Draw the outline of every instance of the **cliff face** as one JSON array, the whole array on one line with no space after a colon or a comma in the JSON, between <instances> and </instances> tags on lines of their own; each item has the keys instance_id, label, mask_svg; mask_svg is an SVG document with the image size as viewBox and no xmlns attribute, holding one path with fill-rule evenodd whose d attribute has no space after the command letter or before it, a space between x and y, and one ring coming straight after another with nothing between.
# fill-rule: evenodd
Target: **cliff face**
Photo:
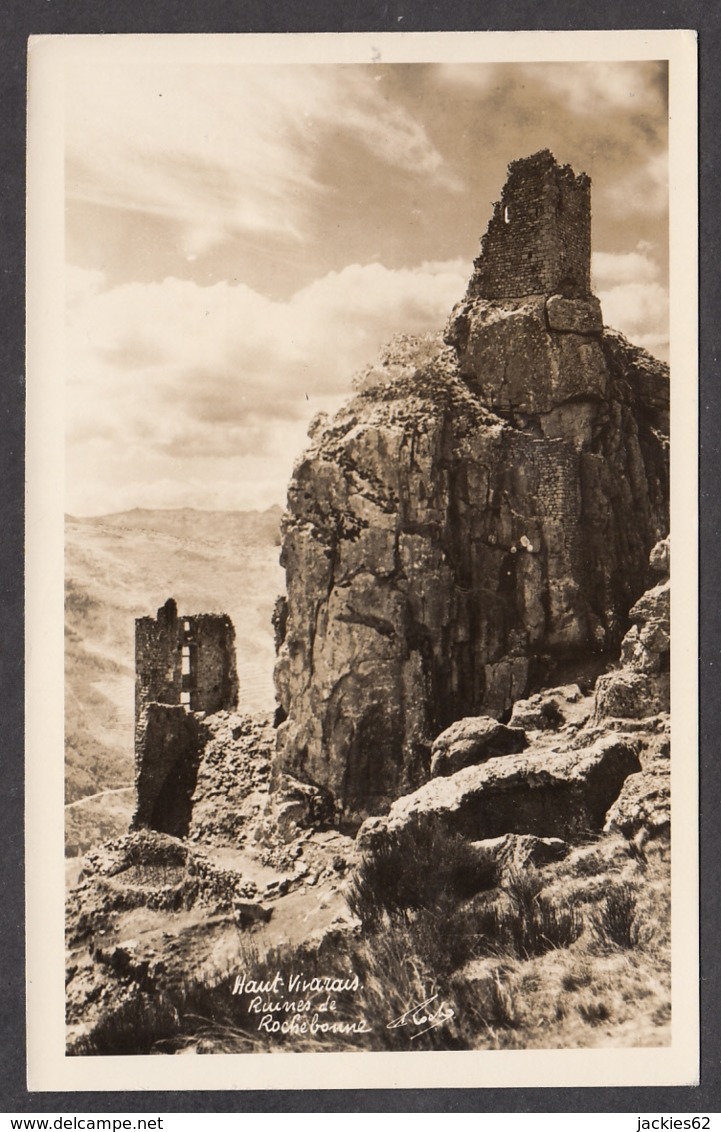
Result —
<instances>
[{"instance_id":1,"label":"cliff face","mask_svg":"<svg viewBox=\"0 0 721 1132\"><path fill-rule=\"evenodd\" d=\"M667 368L614 333L602 330L599 304L592 296L530 295L492 297L478 266L466 297L450 317L445 348L419 366L417 344L410 344L406 368L395 350L391 381L366 389L331 421L318 423L290 484L281 558L287 574L287 607L276 620L282 629L275 681L284 721L279 728L276 768L330 790L346 817L353 823L428 779L431 740L458 718L482 714L504 717L516 699L562 676L572 664L574 677L597 675L628 629L628 610L646 587L648 552L667 531Z\"/></svg>"}]
</instances>

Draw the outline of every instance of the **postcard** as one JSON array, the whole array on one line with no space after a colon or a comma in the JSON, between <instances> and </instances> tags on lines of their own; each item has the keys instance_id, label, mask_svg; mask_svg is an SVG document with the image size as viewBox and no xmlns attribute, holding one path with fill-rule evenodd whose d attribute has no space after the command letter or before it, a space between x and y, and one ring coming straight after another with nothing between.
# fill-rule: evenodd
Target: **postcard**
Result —
<instances>
[{"instance_id":1,"label":"postcard","mask_svg":"<svg viewBox=\"0 0 721 1132\"><path fill-rule=\"evenodd\" d=\"M27 639L28 1064L32 1090L623 1085L693 1084L698 1078L696 38L692 30L585 33L45 36L29 40Z\"/></svg>"}]
</instances>

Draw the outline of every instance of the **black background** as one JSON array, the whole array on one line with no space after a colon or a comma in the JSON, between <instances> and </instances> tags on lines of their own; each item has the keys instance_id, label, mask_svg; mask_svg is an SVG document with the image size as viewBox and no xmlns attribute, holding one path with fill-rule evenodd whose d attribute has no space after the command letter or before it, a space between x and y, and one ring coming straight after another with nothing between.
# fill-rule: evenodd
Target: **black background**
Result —
<instances>
[{"instance_id":1,"label":"black background","mask_svg":"<svg viewBox=\"0 0 721 1132\"><path fill-rule=\"evenodd\" d=\"M0 693L2 697L0 785L0 826L2 842L0 941L0 1103L5 1113L201 1112L358 1112L539 1113L552 1112L713 1113L721 1110L721 1047L719 1040L721 1001L720 923L720 764L718 744L721 656L721 628L719 555L721 438L718 360L721 331L720 271L721 249L720 200L721 103L720 99L721 7L717 0L680 0L676 2L575 0L232 0L0 0L0 629ZM28 35L56 34L237 32L256 33L624 29L693 28L699 32L700 312L700 641L701 919L701 1082L699 1087L356 1090L195 1091L28 1093L25 1079L23 804L23 608L25 141L26 48ZM43 703L31 703L27 711L43 710Z\"/></svg>"}]
</instances>

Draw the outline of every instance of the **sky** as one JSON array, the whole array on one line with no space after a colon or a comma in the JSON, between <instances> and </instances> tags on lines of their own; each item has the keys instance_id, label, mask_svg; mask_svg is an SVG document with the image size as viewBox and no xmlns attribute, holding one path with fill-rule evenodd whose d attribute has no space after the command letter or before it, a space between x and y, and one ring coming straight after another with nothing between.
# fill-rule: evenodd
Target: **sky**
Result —
<instances>
[{"instance_id":1,"label":"sky","mask_svg":"<svg viewBox=\"0 0 721 1132\"><path fill-rule=\"evenodd\" d=\"M462 298L478 248L511 161L544 148L592 179L594 289L602 301L604 320L659 357L668 358L668 254L667 68L665 62L488 64L207 64L164 60L111 61L75 68L65 80L66 403L66 511L82 517L141 507L243 510L283 504L292 467L305 446L308 422L319 411L334 412L352 392L352 379L394 334L442 330L453 305Z\"/></svg>"}]
</instances>

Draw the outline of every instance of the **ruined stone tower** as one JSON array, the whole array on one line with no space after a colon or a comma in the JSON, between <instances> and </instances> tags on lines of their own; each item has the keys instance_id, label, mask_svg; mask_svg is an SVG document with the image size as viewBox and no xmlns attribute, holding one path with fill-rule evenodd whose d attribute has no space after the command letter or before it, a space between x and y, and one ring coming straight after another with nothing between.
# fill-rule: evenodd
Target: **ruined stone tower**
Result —
<instances>
[{"instance_id":1,"label":"ruined stone tower","mask_svg":"<svg viewBox=\"0 0 721 1132\"><path fill-rule=\"evenodd\" d=\"M590 180L584 172L577 176L569 166L560 166L549 150L545 149L527 158L509 164L509 175L482 242L480 255L474 264L474 274L469 291L475 297L491 299L510 298L536 294L557 294L569 298L586 298L590 293L591 221Z\"/></svg>"},{"instance_id":2,"label":"ruined stone tower","mask_svg":"<svg viewBox=\"0 0 721 1132\"><path fill-rule=\"evenodd\" d=\"M583 440L576 414L569 415L564 406L579 400L595 402L607 398L609 373L602 347L603 322L600 302L590 291L591 228L591 181L584 172L576 176L569 166L560 166L548 149L510 163L508 178L485 233L464 300L454 311L446 333L446 341L457 350L460 371L484 404L501 416L525 427L525 418L541 413L543 433L564 437L574 446Z\"/></svg>"},{"instance_id":3,"label":"ruined stone tower","mask_svg":"<svg viewBox=\"0 0 721 1132\"><path fill-rule=\"evenodd\" d=\"M157 618L145 617L136 620L135 758L136 766L136 808L131 828L145 827L183 837L190 821L191 803L204 736L202 721L196 713L213 713L223 709L232 710L237 704L238 685L234 647L235 635L232 623L226 615L201 614L179 616L175 601L171 598L158 610Z\"/></svg>"}]
</instances>

